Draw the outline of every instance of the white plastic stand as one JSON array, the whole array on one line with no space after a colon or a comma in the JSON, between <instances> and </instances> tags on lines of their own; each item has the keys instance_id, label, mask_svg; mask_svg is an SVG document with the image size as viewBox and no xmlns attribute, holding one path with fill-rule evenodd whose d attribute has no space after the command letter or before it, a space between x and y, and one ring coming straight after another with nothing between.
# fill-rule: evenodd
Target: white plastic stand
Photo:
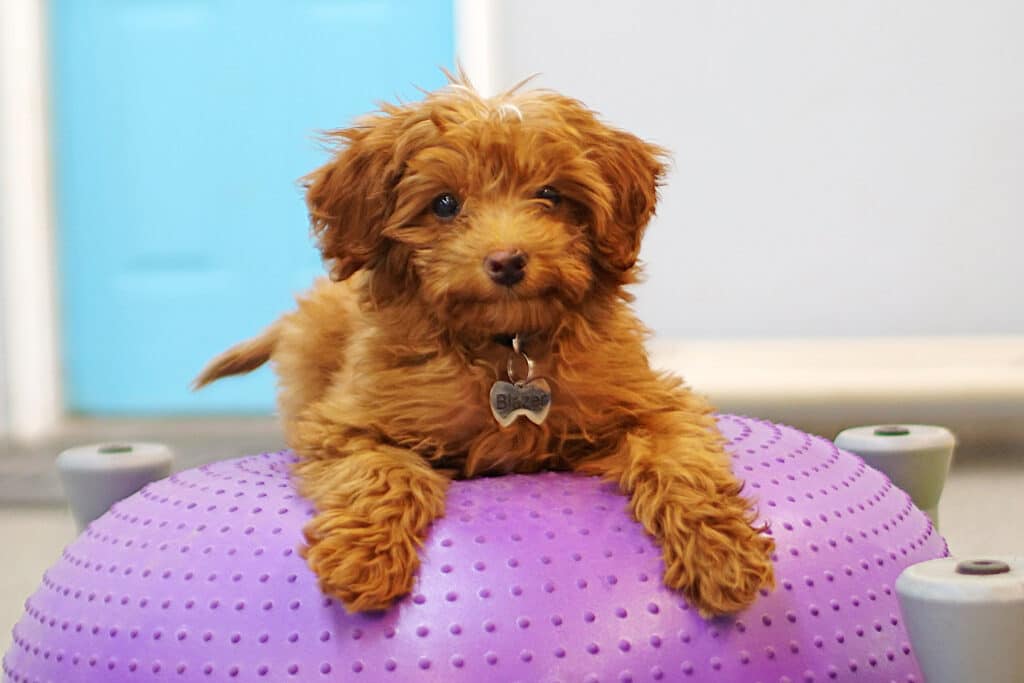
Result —
<instances>
[{"instance_id":1,"label":"white plastic stand","mask_svg":"<svg viewBox=\"0 0 1024 683\"><path fill-rule=\"evenodd\" d=\"M115 503L133 494L149 483L170 475L174 455L167 446L157 443L136 442L120 444L97 444L75 447L62 452L57 459L57 466L71 511L81 532L92 521L102 515Z\"/></svg>"},{"instance_id":2,"label":"white plastic stand","mask_svg":"<svg viewBox=\"0 0 1024 683\"><path fill-rule=\"evenodd\" d=\"M1024 557L994 557L976 560L945 558L933 560L908 567L897 579L896 589L910 637L927 683L1024 683Z\"/></svg>"},{"instance_id":3,"label":"white plastic stand","mask_svg":"<svg viewBox=\"0 0 1024 683\"><path fill-rule=\"evenodd\" d=\"M885 473L895 485L909 494L916 505L924 511L938 528L938 504L950 466L956 441L952 433L943 427L923 425L873 425L844 430L835 438L835 443L839 448L856 454L863 458L868 465Z\"/></svg>"}]
</instances>

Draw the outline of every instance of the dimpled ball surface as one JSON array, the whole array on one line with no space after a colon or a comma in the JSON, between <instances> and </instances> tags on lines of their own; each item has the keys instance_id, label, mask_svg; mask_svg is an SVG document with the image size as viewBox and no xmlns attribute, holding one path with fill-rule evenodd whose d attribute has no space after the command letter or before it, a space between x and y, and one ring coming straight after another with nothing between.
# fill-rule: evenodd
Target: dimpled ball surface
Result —
<instances>
[{"instance_id":1,"label":"dimpled ball surface","mask_svg":"<svg viewBox=\"0 0 1024 683\"><path fill-rule=\"evenodd\" d=\"M222 462L174 475L119 503L69 546L27 602L2 668L6 681L203 681L566 681L701 681L706 682L923 681L900 616L893 584L907 565L946 554L946 546L925 515L882 475L826 440L762 421L720 416L733 464L777 540L777 589L735 617L705 621L678 595L659 584L662 565L658 547L629 516L624 497L597 479L554 473L455 482L450 489L447 517L438 521L425 545L419 578L413 593L382 615L348 615L339 603L323 596L296 549L312 507L295 493L288 474L291 453L273 453Z\"/></svg>"}]
</instances>

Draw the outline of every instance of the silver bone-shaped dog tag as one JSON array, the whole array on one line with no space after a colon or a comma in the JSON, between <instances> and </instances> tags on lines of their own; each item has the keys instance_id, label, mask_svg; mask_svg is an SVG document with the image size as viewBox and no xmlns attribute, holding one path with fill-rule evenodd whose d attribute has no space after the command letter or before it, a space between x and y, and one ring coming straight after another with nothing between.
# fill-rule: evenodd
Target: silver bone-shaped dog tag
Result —
<instances>
[{"instance_id":1,"label":"silver bone-shaped dog tag","mask_svg":"<svg viewBox=\"0 0 1024 683\"><path fill-rule=\"evenodd\" d=\"M534 363L521 348L521 337L517 333L512 340L512 352L507 361L507 373L509 381L496 381L492 386L490 393L490 402L492 413L502 428L508 427L521 416L525 416L536 425L542 424L550 411L551 399L550 385L542 378L534 379ZM525 362L527 370L525 380L516 380L515 361L517 357Z\"/></svg>"},{"instance_id":2,"label":"silver bone-shaped dog tag","mask_svg":"<svg viewBox=\"0 0 1024 683\"><path fill-rule=\"evenodd\" d=\"M516 384L503 381L495 382L490 391L490 402L493 415L501 427L509 427L519 416L524 416L536 425L542 424L550 411L551 401L550 387L544 379L538 379L529 382Z\"/></svg>"}]
</instances>

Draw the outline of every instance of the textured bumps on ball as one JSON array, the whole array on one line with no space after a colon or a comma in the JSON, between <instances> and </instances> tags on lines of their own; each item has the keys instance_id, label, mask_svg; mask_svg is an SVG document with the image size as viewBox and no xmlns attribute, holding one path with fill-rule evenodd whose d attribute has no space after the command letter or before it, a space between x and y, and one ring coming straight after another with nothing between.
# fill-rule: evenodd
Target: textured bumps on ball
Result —
<instances>
[{"instance_id":1,"label":"textured bumps on ball","mask_svg":"<svg viewBox=\"0 0 1024 683\"><path fill-rule=\"evenodd\" d=\"M423 551L423 563L415 591L385 614L350 615L335 601L322 595L297 550L311 507L295 493L288 475L291 453L270 453L192 469L151 485L95 521L46 573L17 627L2 667L6 681L403 681L607 681L806 682L839 680L921 682L922 678L902 623L893 584L905 566L946 554L945 545L925 515L883 476L823 439L762 421L720 416L732 462L776 539L777 588L739 616L704 621L679 595L662 587L660 550L628 515L625 497L595 479L552 473L454 482L446 516L435 525Z\"/></svg>"}]
</instances>

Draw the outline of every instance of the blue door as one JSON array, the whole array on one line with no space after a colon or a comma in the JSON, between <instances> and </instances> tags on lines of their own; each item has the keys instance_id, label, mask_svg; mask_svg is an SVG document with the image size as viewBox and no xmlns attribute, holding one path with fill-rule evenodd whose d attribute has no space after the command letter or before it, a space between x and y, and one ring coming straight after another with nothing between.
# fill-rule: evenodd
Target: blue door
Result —
<instances>
[{"instance_id":1,"label":"blue door","mask_svg":"<svg viewBox=\"0 0 1024 683\"><path fill-rule=\"evenodd\" d=\"M273 377L265 368L247 378L225 381L192 395L187 384L213 354L256 333L282 313L322 269L312 244L298 179L327 159L316 132L345 125L383 100L418 97L416 86L432 88L444 82L439 67L453 64L452 0L52 0L50 11L53 76L54 144L65 397L69 411L94 414L161 414L207 412L266 412L273 406Z\"/></svg>"}]
</instances>

